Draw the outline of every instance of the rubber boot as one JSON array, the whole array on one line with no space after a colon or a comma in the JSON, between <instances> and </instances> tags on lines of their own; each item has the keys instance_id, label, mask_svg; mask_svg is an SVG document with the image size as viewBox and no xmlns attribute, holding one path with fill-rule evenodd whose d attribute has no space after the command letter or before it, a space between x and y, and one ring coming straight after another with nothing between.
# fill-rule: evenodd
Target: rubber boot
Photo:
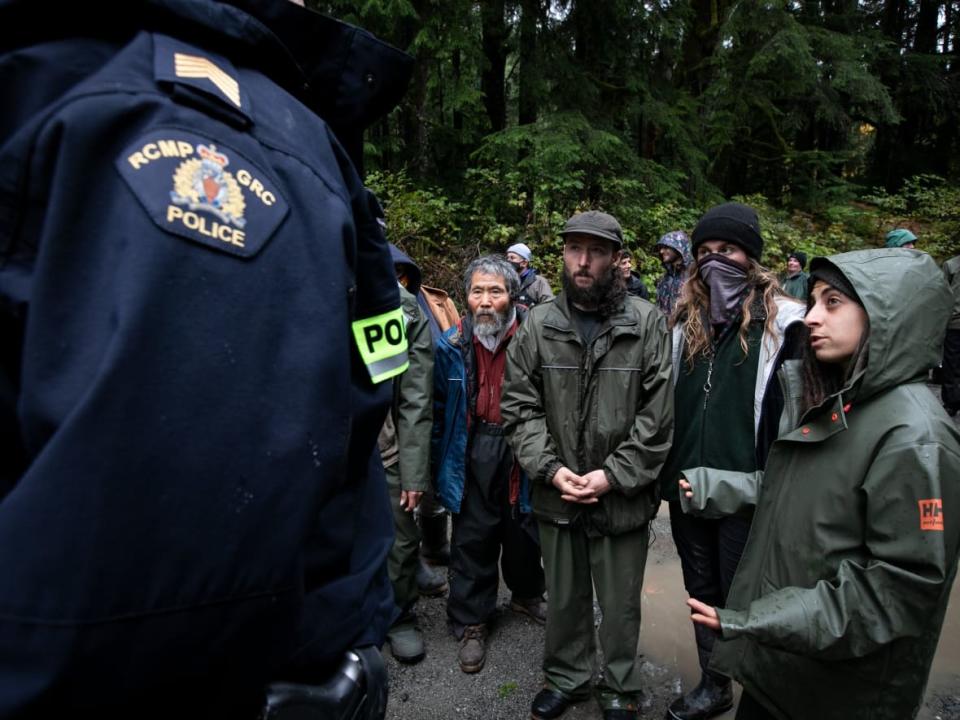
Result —
<instances>
[{"instance_id":1,"label":"rubber boot","mask_svg":"<svg viewBox=\"0 0 960 720\"><path fill-rule=\"evenodd\" d=\"M708 673L704 673L699 684L690 692L674 701L670 706L666 714L666 720L706 720L726 712L733 706L733 695L732 684L729 679Z\"/></svg>"},{"instance_id":2,"label":"rubber boot","mask_svg":"<svg viewBox=\"0 0 960 720\"><path fill-rule=\"evenodd\" d=\"M417 588L420 595L426 597L436 597L445 593L448 588L448 584L442 572L436 570L426 563L424 559L420 556L418 564L416 575Z\"/></svg>"},{"instance_id":3,"label":"rubber boot","mask_svg":"<svg viewBox=\"0 0 960 720\"><path fill-rule=\"evenodd\" d=\"M397 621L389 630L387 634L387 640L392 654L400 663L413 664L420 662L425 657L425 648L423 635L416 625L415 619L410 615Z\"/></svg>"}]
</instances>

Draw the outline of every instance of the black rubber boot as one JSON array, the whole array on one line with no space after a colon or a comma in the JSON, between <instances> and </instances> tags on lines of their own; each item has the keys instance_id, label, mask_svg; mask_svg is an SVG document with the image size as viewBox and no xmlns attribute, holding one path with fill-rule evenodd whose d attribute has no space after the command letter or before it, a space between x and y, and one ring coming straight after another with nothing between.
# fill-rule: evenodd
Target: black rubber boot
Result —
<instances>
[{"instance_id":1,"label":"black rubber boot","mask_svg":"<svg viewBox=\"0 0 960 720\"><path fill-rule=\"evenodd\" d=\"M448 513L444 513L436 516L420 515L420 522L422 535L421 546L421 557L435 565L448 565L450 558L450 549L448 527Z\"/></svg>"},{"instance_id":2,"label":"black rubber boot","mask_svg":"<svg viewBox=\"0 0 960 720\"><path fill-rule=\"evenodd\" d=\"M420 557L416 574L416 579L419 595L426 597L436 597L445 593L448 588L448 584L442 572L435 570Z\"/></svg>"},{"instance_id":3,"label":"black rubber boot","mask_svg":"<svg viewBox=\"0 0 960 720\"><path fill-rule=\"evenodd\" d=\"M704 673L699 684L690 692L674 701L670 706L665 716L666 720L706 720L729 710L733 705L733 693L732 684L729 679Z\"/></svg>"}]
</instances>

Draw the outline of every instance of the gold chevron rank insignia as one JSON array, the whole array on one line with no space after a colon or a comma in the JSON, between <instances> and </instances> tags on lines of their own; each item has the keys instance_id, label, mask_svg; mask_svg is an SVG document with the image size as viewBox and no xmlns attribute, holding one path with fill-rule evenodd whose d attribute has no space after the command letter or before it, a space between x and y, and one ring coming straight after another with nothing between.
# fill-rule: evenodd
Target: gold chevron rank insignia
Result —
<instances>
[{"instance_id":1,"label":"gold chevron rank insignia","mask_svg":"<svg viewBox=\"0 0 960 720\"><path fill-rule=\"evenodd\" d=\"M240 89L238 81L206 57L185 54L178 52L174 54L174 69L176 77L188 79L205 79L211 82L229 100L239 109L241 105Z\"/></svg>"}]
</instances>

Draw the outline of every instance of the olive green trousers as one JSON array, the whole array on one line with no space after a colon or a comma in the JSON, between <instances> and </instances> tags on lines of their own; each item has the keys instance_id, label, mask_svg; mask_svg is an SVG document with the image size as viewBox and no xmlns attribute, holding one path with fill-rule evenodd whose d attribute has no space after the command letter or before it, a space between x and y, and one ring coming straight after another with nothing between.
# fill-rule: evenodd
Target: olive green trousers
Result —
<instances>
[{"instance_id":1,"label":"olive green trousers","mask_svg":"<svg viewBox=\"0 0 960 720\"><path fill-rule=\"evenodd\" d=\"M638 645L641 620L641 592L648 546L649 526L615 536L590 537L581 529L540 522L539 527L548 596L548 607L543 668L546 686L579 699L588 697L597 662L593 599L595 590L602 617L597 633L605 664L604 675L595 689L602 708L622 707L640 699L642 689L638 658Z\"/></svg>"},{"instance_id":2,"label":"olive green trousers","mask_svg":"<svg viewBox=\"0 0 960 720\"><path fill-rule=\"evenodd\" d=\"M419 596L416 578L419 560L419 548L421 532L412 512L408 512L400 507L401 486L399 472L399 462L385 469L395 530L395 539L388 556L388 575L394 590L395 602L402 614L401 619L409 614Z\"/></svg>"}]
</instances>

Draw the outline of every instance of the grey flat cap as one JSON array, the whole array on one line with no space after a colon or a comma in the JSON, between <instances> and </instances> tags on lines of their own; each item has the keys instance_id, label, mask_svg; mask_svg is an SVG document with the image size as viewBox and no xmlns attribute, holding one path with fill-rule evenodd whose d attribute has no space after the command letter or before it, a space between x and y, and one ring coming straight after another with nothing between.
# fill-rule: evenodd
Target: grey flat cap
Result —
<instances>
[{"instance_id":1,"label":"grey flat cap","mask_svg":"<svg viewBox=\"0 0 960 720\"><path fill-rule=\"evenodd\" d=\"M622 229L618 221L612 215L598 211L586 211L572 216L566 223L560 235L565 236L571 234L582 234L596 236L611 241L620 249L623 245L623 236Z\"/></svg>"}]
</instances>

